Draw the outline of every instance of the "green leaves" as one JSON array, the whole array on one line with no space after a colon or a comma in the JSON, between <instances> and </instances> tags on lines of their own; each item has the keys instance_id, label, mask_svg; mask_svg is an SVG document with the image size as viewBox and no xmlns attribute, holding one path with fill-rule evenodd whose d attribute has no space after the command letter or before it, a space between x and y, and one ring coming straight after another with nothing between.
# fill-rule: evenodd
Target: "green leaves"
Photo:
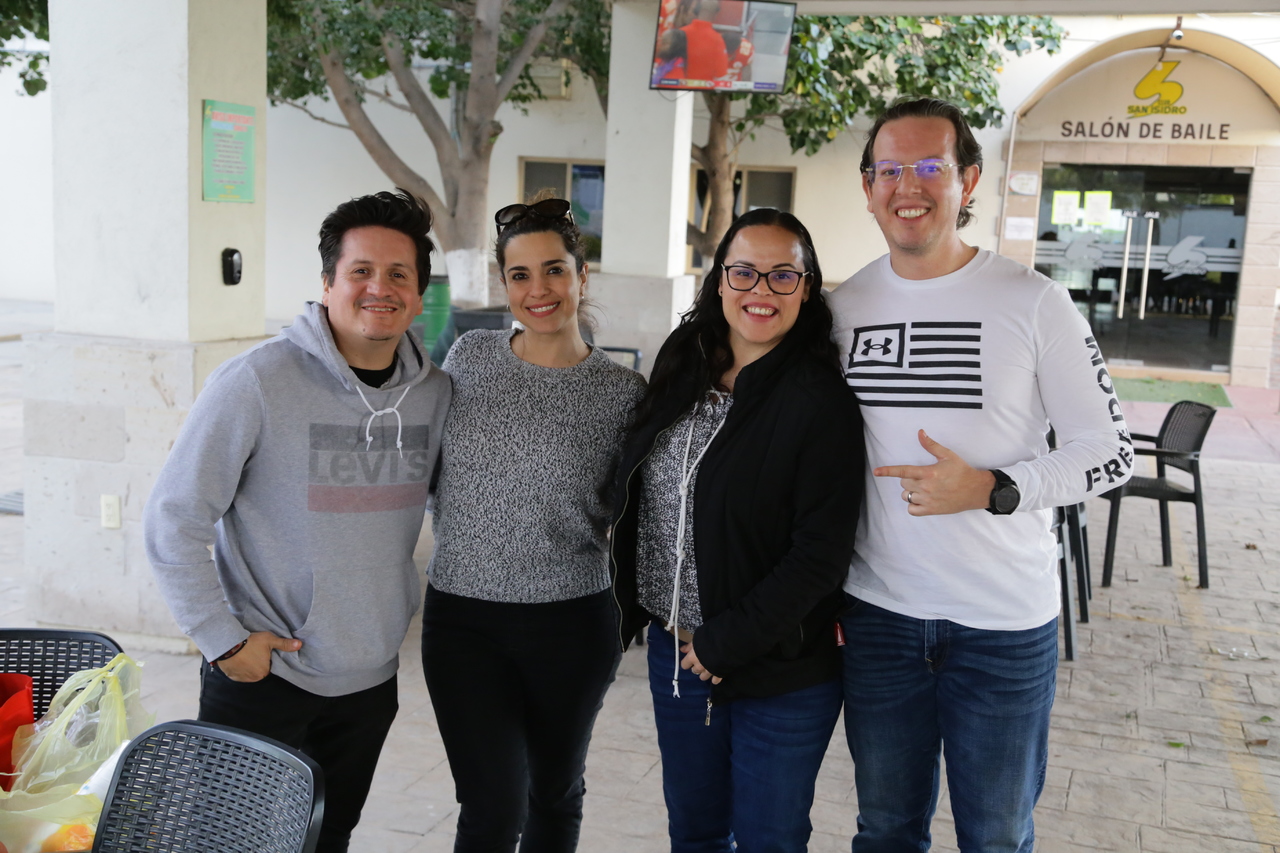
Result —
<instances>
[{"instance_id":1,"label":"green leaves","mask_svg":"<svg viewBox=\"0 0 1280 853\"><path fill-rule=\"evenodd\" d=\"M0 46L12 40L30 37L47 42L49 37L47 0L0 0ZM0 49L0 68L16 65L21 66L19 77L23 89L27 95L35 95L47 88L47 82L44 77L44 68L49 62L46 54Z\"/></svg>"},{"instance_id":2,"label":"green leaves","mask_svg":"<svg viewBox=\"0 0 1280 853\"><path fill-rule=\"evenodd\" d=\"M387 35L399 41L416 68L429 67L428 88L435 97L445 99L454 91L465 91L470 82L471 41L475 18L470 3L426 0L268 0L268 92L273 101L299 101L311 96L327 98L327 87L318 56L333 49L341 55L349 75L373 81L389 72L382 42ZM586 0L572 4L573 11L556 23L537 55L572 58L589 74L601 68L607 81L609 12L605 0ZM518 52L527 35L547 8L551 0L511 0L505 3L499 33L499 75L504 74L506 62ZM519 103L543 97L526 72L507 99Z\"/></svg>"},{"instance_id":3,"label":"green leaves","mask_svg":"<svg viewBox=\"0 0 1280 853\"><path fill-rule=\"evenodd\" d=\"M852 124L857 114L877 114L901 97L937 96L958 104L974 127L1001 126L1005 114L999 102L996 74L1010 54L1021 55L1039 48L1056 53L1064 33L1052 19L1039 16L954 16L927 18L905 17L800 16L796 21L789 55L785 92L780 95L750 95L740 134L747 134L770 120L781 124L794 152L802 150L810 156Z\"/></svg>"}]
</instances>

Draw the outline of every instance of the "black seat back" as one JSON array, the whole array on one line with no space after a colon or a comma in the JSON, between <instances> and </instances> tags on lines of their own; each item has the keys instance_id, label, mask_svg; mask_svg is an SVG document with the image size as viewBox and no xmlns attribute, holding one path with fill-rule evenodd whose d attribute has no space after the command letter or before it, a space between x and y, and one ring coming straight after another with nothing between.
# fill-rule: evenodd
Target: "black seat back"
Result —
<instances>
[{"instance_id":1,"label":"black seat back","mask_svg":"<svg viewBox=\"0 0 1280 853\"><path fill-rule=\"evenodd\" d=\"M1158 435L1157 448L1198 453L1201 449L1208 431L1216 412L1214 407L1191 401L1180 401L1171 407L1162 424ZM1187 471L1192 471L1192 460L1173 458L1163 459L1166 464Z\"/></svg>"},{"instance_id":2,"label":"black seat back","mask_svg":"<svg viewBox=\"0 0 1280 853\"><path fill-rule=\"evenodd\" d=\"M33 683L33 703L36 720L43 716L57 691L74 672L103 667L122 650L114 640L103 634L87 631L11 628L0 630L0 672L17 673L31 676Z\"/></svg>"},{"instance_id":3,"label":"black seat back","mask_svg":"<svg viewBox=\"0 0 1280 853\"><path fill-rule=\"evenodd\" d=\"M309 757L280 743L229 727L187 720L160 724L134 738L122 755L107 796L93 849L94 853L233 853L309 853L316 847L323 811L323 778L319 767Z\"/></svg>"}]
</instances>

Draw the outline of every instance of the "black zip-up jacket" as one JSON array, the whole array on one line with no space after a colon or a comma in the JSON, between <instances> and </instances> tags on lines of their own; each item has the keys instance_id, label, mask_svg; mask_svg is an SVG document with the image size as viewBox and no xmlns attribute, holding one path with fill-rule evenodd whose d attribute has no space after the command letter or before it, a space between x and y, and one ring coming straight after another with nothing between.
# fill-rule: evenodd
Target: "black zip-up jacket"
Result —
<instances>
[{"instance_id":1,"label":"black zip-up jacket","mask_svg":"<svg viewBox=\"0 0 1280 853\"><path fill-rule=\"evenodd\" d=\"M697 473L693 529L702 624L694 633L694 648L704 668L725 680L712 688L713 701L779 695L839 677L840 661L834 624L843 606L841 587L850 564L863 489L865 448L862 421L856 398L834 367L821 364L787 339L741 371L735 382L734 399L725 423L708 448ZM659 435L685 412L671 405L633 432L621 457L611 559L623 647L652 617L637 604L636 555L641 468Z\"/></svg>"}]
</instances>

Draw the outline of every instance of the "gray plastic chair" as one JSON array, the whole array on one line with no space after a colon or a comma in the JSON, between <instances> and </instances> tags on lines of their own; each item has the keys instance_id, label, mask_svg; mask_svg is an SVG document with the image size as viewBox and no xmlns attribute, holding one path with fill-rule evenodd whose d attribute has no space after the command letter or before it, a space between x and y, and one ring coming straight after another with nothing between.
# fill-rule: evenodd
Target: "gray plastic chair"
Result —
<instances>
[{"instance_id":1,"label":"gray plastic chair","mask_svg":"<svg viewBox=\"0 0 1280 853\"><path fill-rule=\"evenodd\" d=\"M322 772L312 759L282 743L227 726L182 719L154 726L133 740L122 755L111 782L93 846L95 853L312 853L319 838L324 802Z\"/></svg>"},{"instance_id":2,"label":"gray plastic chair","mask_svg":"<svg viewBox=\"0 0 1280 853\"><path fill-rule=\"evenodd\" d=\"M104 634L86 631L9 628L0 630L0 672L17 673L31 676L33 681L33 703L36 720L43 716L57 691L74 672L103 666L123 650L114 640Z\"/></svg>"}]
</instances>

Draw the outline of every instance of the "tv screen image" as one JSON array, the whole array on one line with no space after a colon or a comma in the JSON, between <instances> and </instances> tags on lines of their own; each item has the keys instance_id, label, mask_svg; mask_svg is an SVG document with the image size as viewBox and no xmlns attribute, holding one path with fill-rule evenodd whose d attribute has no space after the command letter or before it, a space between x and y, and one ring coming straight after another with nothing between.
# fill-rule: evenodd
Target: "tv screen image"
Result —
<instances>
[{"instance_id":1,"label":"tv screen image","mask_svg":"<svg viewBox=\"0 0 1280 853\"><path fill-rule=\"evenodd\" d=\"M784 84L790 41L795 18L795 4L770 0L663 0L659 13L650 85L651 89L781 92Z\"/></svg>"}]
</instances>

